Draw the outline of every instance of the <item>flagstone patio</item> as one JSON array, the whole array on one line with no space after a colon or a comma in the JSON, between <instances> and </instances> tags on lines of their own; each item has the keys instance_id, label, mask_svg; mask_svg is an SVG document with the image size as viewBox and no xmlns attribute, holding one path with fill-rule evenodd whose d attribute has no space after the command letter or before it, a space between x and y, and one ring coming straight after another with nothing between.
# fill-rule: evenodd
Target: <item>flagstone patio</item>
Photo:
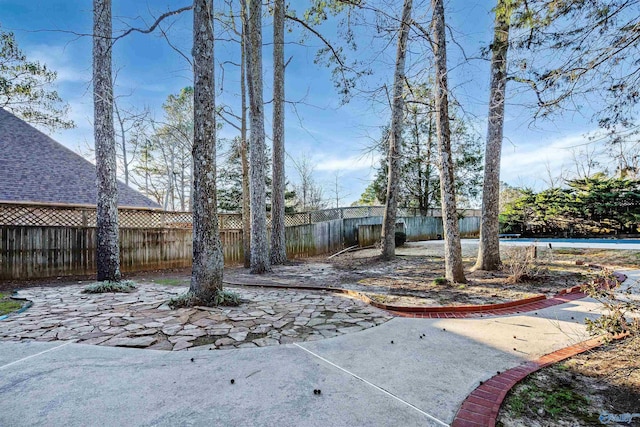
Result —
<instances>
[{"instance_id":1,"label":"flagstone patio","mask_svg":"<svg viewBox=\"0 0 640 427\"><path fill-rule=\"evenodd\" d=\"M0 340L20 341L25 340L49 341L77 339L79 343L165 350L197 350L258 347L304 341L312 341L358 331L384 323L391 318L389 314L358 300L328 292L314 292L283 289L233 288L245 302L238 307L209 308L205 307L171 310L166 304L170 298L186 291L187 287L172 287L142 283L135 292L130 294L82 294L83 285L32 288L19 292L18 296L33 301L33 306L23 313L12 316L0 323Z\"/></svg>"}]
</instances>

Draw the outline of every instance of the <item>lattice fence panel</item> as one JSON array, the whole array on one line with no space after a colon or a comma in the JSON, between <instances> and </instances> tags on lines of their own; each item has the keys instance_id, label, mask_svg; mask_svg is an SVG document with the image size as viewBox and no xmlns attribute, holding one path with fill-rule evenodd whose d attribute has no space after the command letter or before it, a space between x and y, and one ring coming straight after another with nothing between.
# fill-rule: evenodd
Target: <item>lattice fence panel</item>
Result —
<instances>
[{"instance_id":1,"label":"lattice fence panel","mask_svg":"<svg viewBox=\"0 0 640 427\"><path fill-rule=\"evenodd\" d=\"M308 222L312 223L316 223L340 219L360 218L376 216L384 216L384 206L355 206L351 207L336 208L313 211L304 214L309 216Z\"/></svg>"},{"instance_id":2,"label":"lattice fence panel","mask_svg":"<svg viewBox=\"0 0 640 427\"><path fill-rule=\"evenodd\" d=\"M397 212L397 216L402 217L407 217L420 216L420 210L416 208L398 208Z\"/></svg>"},{"instance_id":3,"label":"lattice fence panel","mask_svg":"<svg viewBox=\"0 0 640 427\"><path fill-rule=\"evenodd\" d=\"M131 209L119 209L118 216L119 226L122 228L163 228L163 213L158 211L133 210Z\"/></svg>"},{"instance_id":4,"label":"lattice fence panel","mask_svg":"<svg viewBox=\"0 0 640 427\"><path fill-rule=\"evenodd\" d=\"M341 209L326 209L324 210L310 212L310 218L312 223L316 223L321 222L328 221L341 218Z\"/></svg>"},{"instance_id":5,"label":"lattice fence panel","mask_svg":"<svg viewBox=\"0 0 640 427\"><path fill-rule=\"evenodd\" d=\"M193 216L191 212L162 212L163 219L163 223L162 227L166 228L179 229L186 229L192 227Z\"/></svg>"},{"instance_id":6,"label":"lattice fence panel","mask_svg":"<svg viewBox=\"0 0 640 427\"><path fill-rule=\"evenodd\" d=\"M47 206L31 205L4 204L0 206L0 224L5 225L38 226L82 226L86 224L88 226L95 226L95 210L71 207L63 208L52 208Z\"/></svg>"},{"instance_id":7,"label":"lattice fence panel","mask_svg":"<svg viewBox=\"0 0 640 427\"><path fill-rule=\"evenodd\" d=\"M285 226L294 226L303 225L311 223L310 213L304 212L303 213L299 213L287 214L285 217Z\"/></svg>"},{"instance_id":8,"label":"lattice fence panel","mask_svg":"<svg viewBox=\"0 0 640 427\"><path fill-rule=\"evenodd\" d=\"M5 203L0 203L0 225L43 226L96 227L96 207L82 207L59 205L48 205ZM160 210L138 209L119 209L119 223L121 228L158 228L183 229L192 227L192 212L165 212ZM295 226L322 222L344 218L359 218L377 216L384 216L384 206L359 206L289 214L285 215L285 226ZM219 228L232 230L242 229L242 215L238 213L219 214ZM398 216L415 216L420 214L414 209L399 209ZM471 210L466 210L464 216L479 216L478 212ZM267 214L267 227L271 227L271 217Z\"/></svg>"},{"instance_id":9,"label":"lattice fence panel","mask_svg":"<svg viewBox=\"0 0 640 427\"><path fill-rule=\"evenodd\" d=\"M96 207L79 207L59 205L11 204L0 204L0 225L43 226L90 227L96 227ZM164 212L160 210L128 209L119 209L118 218L120 228L190 228L192 223L192 214L188 212Z\"/></svg>"},{"instance_id":10,"label":"lattice fence panel","mask_svg":"<svg viewBox=\"0 0 640 427\"><path fill-rule=\"evenodd\" d=\"M242 218L242 214L219 214L219 229L243 229Z\"/></svg>"},{"instance_id":11,"label":"lattice fence panel","mask_svg":"<svg viewBox=\"0 0 640 427\"><path fill-rule=\"evenodd\" d=\"M371 211L371 207L353 207L351 208L345 209L343 213L344 214L344 218L360 218L370 216L369 214Z\"/></svg>"}]
</instances>

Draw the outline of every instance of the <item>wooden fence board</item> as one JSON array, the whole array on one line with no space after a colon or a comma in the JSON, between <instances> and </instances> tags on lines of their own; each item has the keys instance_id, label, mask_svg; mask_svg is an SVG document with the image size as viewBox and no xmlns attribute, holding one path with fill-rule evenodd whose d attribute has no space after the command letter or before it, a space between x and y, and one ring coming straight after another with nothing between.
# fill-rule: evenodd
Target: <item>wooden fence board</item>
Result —
<instances>
[{"instance_id":1,"label":"wooden fence board","mask_svg":"<svg viewBox=\"0 0 640 427\"><path fill-rule=\"evenodd\" d=\"M0 229L0 280L24 279L95 274L96 256L96 229L91 227L45 226L2 225ZM121 271L125 272L187 267L192 264L192 230L188 228L120 228ZM381 217L338 219L329 221L285 227L287 256L291 258L307 257L337 252L347 245L352 246L359 225L381 224ZM402 217L397 222L403 222L409 240L415 240L433 238L442 233L440 219L431 217ZM220 232L225 264L237 264L243 261L242 231L238 229L227 229ZM463 218L460 223L462 236L476 235L479 227L479 218ZM371 226L368 239L379 240L381 226Z\"/></svg>"}]
</instances>

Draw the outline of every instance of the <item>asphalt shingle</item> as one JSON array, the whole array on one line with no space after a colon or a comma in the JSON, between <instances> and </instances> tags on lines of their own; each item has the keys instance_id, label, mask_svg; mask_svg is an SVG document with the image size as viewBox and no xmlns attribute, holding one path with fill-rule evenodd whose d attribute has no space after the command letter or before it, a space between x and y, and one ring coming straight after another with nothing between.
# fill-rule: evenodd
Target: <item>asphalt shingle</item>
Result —
<instances>
[{"instance_id":1,"label":"asphalt shingle","mask_svg":"<svg viewBox=\"0 0 640 427\"><path fill-rule=\"evenodd\" d=\"M57 203L70 204L95 205L97 197L95 165L62 145L16 116L0 107L0 201ZM118 181L119 206L159 208L159 205L135 190Z\"/></svg>"}]
</instances>

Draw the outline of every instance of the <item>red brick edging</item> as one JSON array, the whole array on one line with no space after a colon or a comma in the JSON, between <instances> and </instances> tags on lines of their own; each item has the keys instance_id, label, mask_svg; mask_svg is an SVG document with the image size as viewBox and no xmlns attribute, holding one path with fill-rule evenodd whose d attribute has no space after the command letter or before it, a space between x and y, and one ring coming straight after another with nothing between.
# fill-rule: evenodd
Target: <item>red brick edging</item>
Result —
<instances>
[{"instance_id":1,"label":"red brick edging","mask_svg":"<svg viewBox=\"0 0 640 427\"><path fill-rule=\"evenodd\" d=\"M482 317L485 315L507 315L516 314L538 310L550 307L580 299L587 295L580 291L582 286L578 285L573 287L561 290L553 297L547 298L543 295L539 295L525 299L490 305L443 306L437 307L411 307L393 306L367 301L372 305L389 311L395 315L402 317L427 318L453 318ZM628 276L621 273L613 272L618 284L624 282ZM588 266L602 269L604 267L594 264Z\"/></svg>"},{"instance_id":2,"label":"red brick edging","mask_svg":"<svg viewBox=\"0 0 640 427\"><path fill-rule=\"evenodd\" d=\"M264 287L334 292L344 294L361 300L370 305L387 311L396 316L418 318L462 318L517 314L524 312L529 312L555 306L586 297L579 285L562 290L553 297L549 298L542 294L519 300L495 304L450 306L397 306L376 302L366 295L360 292L340 288L298 285L291 285L274 283L264 284L241 283L225 282L231 285ZM619 284L626 279L626 275L614 272ZM590 264L589 266L599 268L603 267Z\"/></svg>"},{"instance_id":3,"label":"red brick edging","mask_svg":"<svg viewBox=\"0 0 640 427\"><path fill-rule=\"evenodd\" d=\"M566 303L579 299L584 298L586 295L580 291L580 286L564 290L553 297L547 298L543 295L526 299L508 302L500 308L502 304L479 306L455 306L433 307L422 307L426 309L421 312L412 312L393 310L388 310L393 314L401 317L424 318L465 318L516 314L538 310Z\"/></svg>"},{"instance_id":4,"label":"red brick edging","mask_svg":"<svg viewBox=\"0 0 640 427\"><path fill-rule=\"evenodd\" d=\"M549 298L543 295L538 295L520 300L512 301L503 303L483 305L441 306L396 306L376 302L363 293L342 288L277 284L266 283L262 284L242 283L224 281L228 285L302 290L319 291L326 291L340 293L359 299L373 306L387 311L396 316L402 317L425 318L455 318L478 317L497 315L506 315L537 310L561 304L585 297L578 286L560 291L555 297Z\"/></svg>"},{"instance_id":5,"label":"red brick edging","mask_svg":"<svg viewBox=\"0 0 640 427\"><path fill-rule=\"evenodd\" d=\"M527 362L517 367L498 374L481 384L464 400L453 421L451 427L491 427L495 426L501 405L507 394L515 385L530 374L555 363L600 346L603 342L603 338L594 338L556 351L541 357L534 361ZM618 335L614 339L621 339L627 335Z\"/></svg>"}]
</instances>

